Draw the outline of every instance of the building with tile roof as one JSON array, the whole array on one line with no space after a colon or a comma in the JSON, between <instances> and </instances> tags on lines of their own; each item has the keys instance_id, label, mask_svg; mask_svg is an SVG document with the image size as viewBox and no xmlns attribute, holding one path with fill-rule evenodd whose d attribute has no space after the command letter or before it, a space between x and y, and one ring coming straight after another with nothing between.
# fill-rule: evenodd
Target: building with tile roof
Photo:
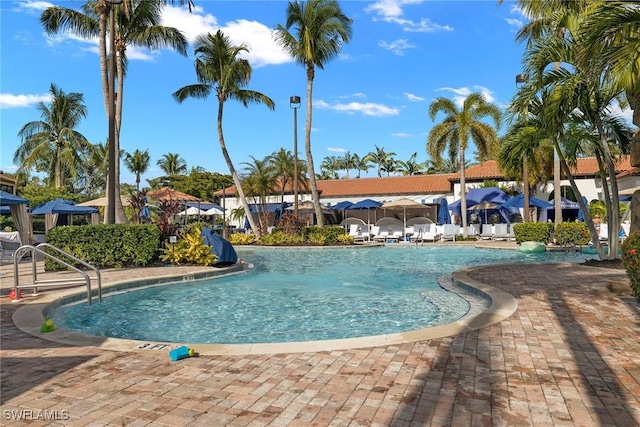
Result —
<instances>
[{"instance_id":1,"label":"building with tile roof","mask_svg":"<svg viewBox=\"0 0 640 427\"><path fill-rule=\"evenodd\" d=\"M365 199L371 199L382 202L394 200L403 197L409 198L432 208L427 216L433 216L437 205L444 197L449 204L459 199L461 190L459 173L453 174L440 174L342 179L317 181L318 189L322 205L328 207L334 206L338 203L347 200L355 203ZM602 189L603 181L600 176L596 158L580 158L572 171L581 192L588 200L602 199ZM465 172L466 191L480 187L485 180L497 180L501 186L513 186L520 189L520 184L505 177L494 160L468 167ZM618 159L617 168L620 177L629 180L629 185L619 181L621 189L640 185L640 174L627 174L632 169L629 156ZM229 210L242 206L237 199L234 186L224 190L224 206ZM537 189L532 189L532 195L545 200L550 200L553 189L553 181L539 185ZM293 188L289 184L285 189L284 202L293 203ZM311 200L311 192L299 191L299 202ZM275 194L268 198L267 203L282 203L282 195ZM569 188L570 184L564 173L561 178L561 189ZM218 190L214 195L223 198L223 192Z\"/></svg>"}]
</instances>

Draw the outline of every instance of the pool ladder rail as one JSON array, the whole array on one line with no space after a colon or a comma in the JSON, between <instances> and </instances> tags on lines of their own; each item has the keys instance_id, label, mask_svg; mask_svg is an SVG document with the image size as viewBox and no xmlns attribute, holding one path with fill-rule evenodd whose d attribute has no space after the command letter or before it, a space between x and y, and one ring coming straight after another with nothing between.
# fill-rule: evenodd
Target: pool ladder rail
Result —
<instances>
[{"instance_id":1,"label":"pool ladder rail","mask_svg":"<svg viewBox=\"0 0 640 427\"><path fill-rule=\"evenodd\" d=\"M13 257L14 285L14 289L12 302L17 302L20 298L20 294L19 290L27 288L33 290L33 295L37 295L38 288L43 287L61 287L74 286L86 284L87 288L87 301L90 306L92 303L92 290L91 283L94 279L97 283L97 294L99 302L102 302L102 291L100 271L95 267L76 257L52 245L45 243L40 243L37 247L32 245L23 245L16 250ZM80 274L82 277L73 277L61 279L38 279L37 272L36 253L41 254L46 258L50 259ZM34 283L26 284L20 284L20 278L18 264L27 254L31 255L32 265L31 272ZM81 265L94 272L96 276L90 276L86 272L64 260L61 255L68 259L72 260ZM49 249L58 255L54 255L44 250Z\"/></svg>"}]
</instances>

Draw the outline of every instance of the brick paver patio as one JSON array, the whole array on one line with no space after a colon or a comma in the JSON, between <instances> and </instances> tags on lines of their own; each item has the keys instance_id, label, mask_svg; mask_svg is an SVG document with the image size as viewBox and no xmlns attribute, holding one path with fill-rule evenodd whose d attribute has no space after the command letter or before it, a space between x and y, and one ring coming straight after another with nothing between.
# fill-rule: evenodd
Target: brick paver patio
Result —
<instances>
[{"instance_id":1,"label":"brick paver patio","mask_svg":"<svg viewBox=\"0 0 640 427\"><path fill-rule=\"evenodd\" d=\"M13 324L12 314L19 305L1 297L1 425L135 426L505 426L640 426L640 305L629 295L609 292L605 286L607 280L624 278L624 272L569 264L537 265L520 264L476 268L469 277L508 292L517 298L518 309L511 317L491 326L448 337L419 342L351 350L268 355L204 356L173 362L161 351L118 352L91 347L59 345L24 333Z\"/></svg>"}]
</instances>

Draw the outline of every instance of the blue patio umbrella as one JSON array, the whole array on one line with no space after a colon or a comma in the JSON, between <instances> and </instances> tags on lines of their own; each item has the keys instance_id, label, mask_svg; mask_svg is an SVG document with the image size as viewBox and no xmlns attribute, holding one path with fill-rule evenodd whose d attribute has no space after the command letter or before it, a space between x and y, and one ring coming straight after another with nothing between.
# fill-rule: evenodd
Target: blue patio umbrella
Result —
<instances>
[{"instance_id":1,"label":"blue patio umbrella","mask_svg":"<svg viewBox=\"0 0 640 427\"><path fill-rule=\"evenodd\" d=\"M73 202L60 198L58 198L45 203L31 210L32 215L55 214L69 214L73 215L84 214L91 214L100 212L96 208L87 206L78 206Z\"/></svg>"},{"instance_id":2,"label":"blue patio umbrella","mask_svg":"<svg viewBox=\"0 0 640 427\"><path fill-rule=\"evenodd\" d=\"M367 224L370 225L371 221L370 220L370 213L371 209L376 209L380 207L383 203L370 199L365 199L352 205L346 210L362 210L367 209L367 216L368 220Z\"/></svg>"},{"instance_id":3,"label":"blue patio umbrella","mask_svg":"<svg viewBox=\"0 0 640 427\"><path fill-rule=\"evenodd\" d=\"M342 201L331 207L328 208L331 210L343 210L350 209L350 208L353 204L352 202L348 201Z\"/></svg>"},{"instance_id":4,"label":"blue patio umbrella","mask_svg":"<svg viewBox=\"0 0 640 427\"><path fill-rule=\"evenodd\" d=\"M440 200L440 204L439 208L437 221L438 225L449 224L451 223L451 216L449 210L448 202L447 201L445 197Z\"/></svg>"},{"instance_id":5,"label":"blue patio umbrella","mask_svg":"<svg viewBox=\"0 0 640 427\"><path fill-rule=\"evenodd\" d=\"M581 222L585 222L585 217L582 208L579 208L577 219L577 220ZM582 196L582 200L583 202L587 207L588 209L589 205L588 202L585 196Z\"/></svg>"},{"instance_id":6,"label":"blue patio umbrella","mask_svg":"<svg viewBox=\"0 0 640 427\"><path fill-rule=\"evenodd\" d=\"M502 204L500 208L524 208L524 194L521 193ZM529 207L534 207L544 209L548 209L553 207L552 204L541 199L529 195Z\"/></svg>"}]
</instances>

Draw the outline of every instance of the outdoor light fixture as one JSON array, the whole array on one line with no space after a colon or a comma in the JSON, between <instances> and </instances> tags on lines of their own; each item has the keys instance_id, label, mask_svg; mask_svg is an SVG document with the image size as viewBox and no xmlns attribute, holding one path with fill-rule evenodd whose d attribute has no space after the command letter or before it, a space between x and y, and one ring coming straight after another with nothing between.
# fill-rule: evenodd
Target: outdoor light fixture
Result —
<instances>
[{"instance_id":1,"label":"outdoor light fixture","mask_svg":"<svg viewBox=\"0 0 640 427\"><path fill-rule=\"evenodd\" d=\"M117 159L115 141L116 137L115 132L115 113L114 109L115 95L115 21L114 5L122 4L123 0L104 0L110 5L109 20L109 41L110 45L108 70L109 76L108 82L109 86L108 95L108 174L107 197L107 206L105 212L105 223L110 224L115 224L116 200L116 165Z\"/></svg>"},{"instance_id":2,"label":"outdoor light fixture","mask_svg":"<svg viewBox=\"0 0 640 427\"><path fill-rule=\"evenodd\" d=\"M301 100L299 96L290 96L290 106L294 112L294 175L293 179L294 195L294 213L297 222L298 216L298 159L297 152L298 154L297 145L297 110L301 104Z\"/></svg>"}]
</instances>

